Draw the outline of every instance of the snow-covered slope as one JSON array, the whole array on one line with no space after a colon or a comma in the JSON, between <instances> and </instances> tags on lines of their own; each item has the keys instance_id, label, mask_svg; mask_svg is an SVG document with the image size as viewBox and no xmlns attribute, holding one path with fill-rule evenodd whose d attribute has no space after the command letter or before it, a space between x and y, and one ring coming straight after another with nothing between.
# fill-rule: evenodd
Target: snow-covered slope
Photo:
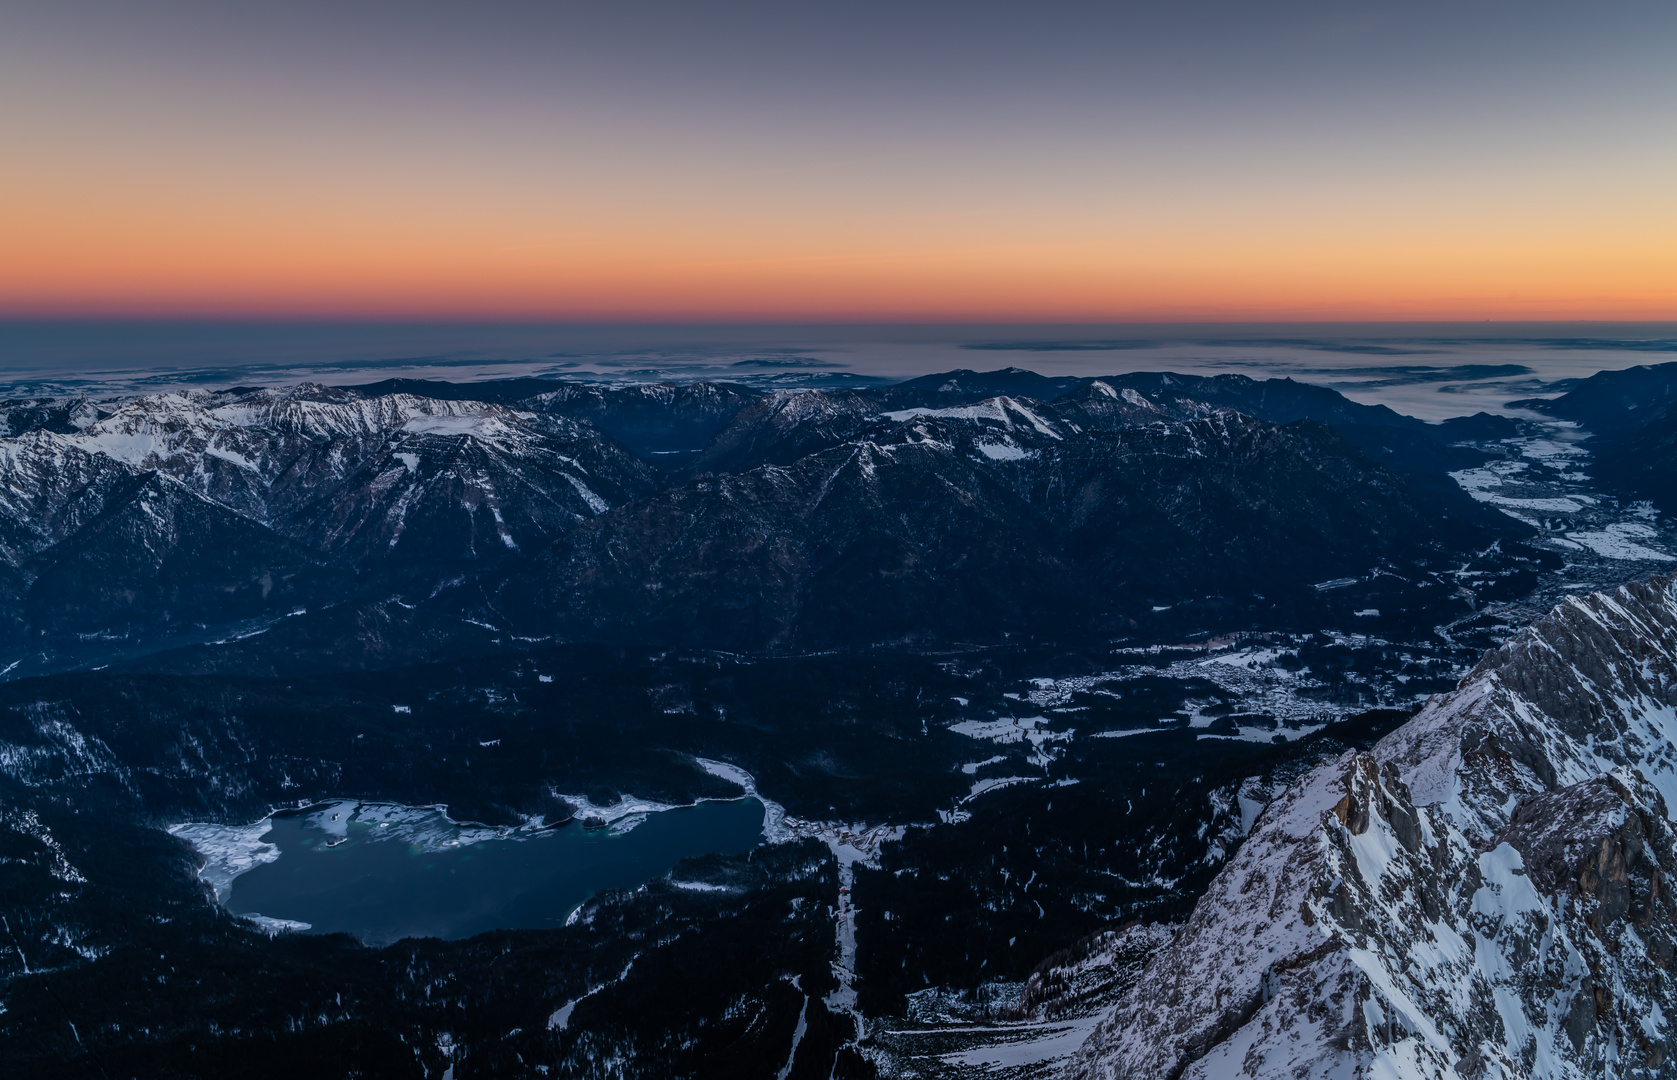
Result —
<instances>
[{"instance_id":1,"label":"snow-covered slope","mask_svg":"<svg viewBox=\"0 0 1677 1080\"><path fill-rule=\"evenodd\" d=\"M1677 867L1677 848L1668 809L1677 793L1673 708L1677 703L1677 579L1666 577L1568 601L1482 661L1454 693L1440 696L1368 753L1348 754L1313 771L1264 811L1254 832L1168 947L1162 948L1068 1069L1076 1077L1651 1077L1676 1075L1671 1043L1677 991L1672 964L1677 912L1666 877Z\"/></svg>"},{"instance_id":2,"label":"snow-covered slope","mask_svg":"<svg viewBox=\"0 0 1677 1080\"><path fill-rule=\"evenodd\" d=\"M501 511L487 538L493 543L530 542L589 517L651 486L643 466L605 441L587 424L517 412L495 404L394 394L364 399L345 391L305 384L294 388L234 394L178 393L138 398L76 434L61 437L69 444L141 469L162 471L231 509L329 549L370 529L387 542L402 530L401 517L432 488L448 488L447 501L472 515L483 509ZM376 508L377 523L358 519L317 530L321 502L346 495ZM530 501L530 535L519 537L506 520L507 510ZM504 494L496 485L508 483L521 490Z\"/></svg>"},{"instance_id":3,"label":"snow-covered slope","mask_svg":"<svg viewBox=\"0 0 1677 1080\"><path fill-rule=\"evenodd\" d=\"M33 431L13 439L0 439L0 565L17 566L96 519L116 492L124 490L137 474L131 468L100 454L90 452L61 435L42 431Z\"/></svg>"},{"instance_id":4,"label":"snow-covered slope","mask_svg":"<svg viewBox=\"0 0 1677 1080\"><path fill-rule=\"evenodd\" d=\"M156 470L229 509L329 551L371 533L386 547L403 531L403 517L432 494L465 515L493 517L488 538L493 546L536 542L653 487L647 468L583 422L519 412L490 403L433 399L401 393L365 399L349 392L307 384L283 390L155 394L123 403L109 415L72 432L37 430L0 442L0 520L36 537L35 542L8 539L4 546L30 553L74 530L52 518L85 504L84 490L96 474L131 475ZM337 513L326 513L322 503L344 504Z\"/></svg>"},{"instance_id":5,"label":"snow-covered slope","mask_svg":"<svg viewBox=\"0 0 1677 1080\"><path fill-rule=\"evenodd\" d=\"M6 429L34 425L17 436L0 438L0 668L41 644L137 639L164 627L210 633L231 619L271 619L300 608L368 596L429 595L445 582L465 580L541 548L562 532L657 487L651 468L584 421L509 409L498 404L397 394L377 396L307 384L285 389L157 394L95 409L86 403L26 402L0 406Z\"/></svg>"}]
</instances>

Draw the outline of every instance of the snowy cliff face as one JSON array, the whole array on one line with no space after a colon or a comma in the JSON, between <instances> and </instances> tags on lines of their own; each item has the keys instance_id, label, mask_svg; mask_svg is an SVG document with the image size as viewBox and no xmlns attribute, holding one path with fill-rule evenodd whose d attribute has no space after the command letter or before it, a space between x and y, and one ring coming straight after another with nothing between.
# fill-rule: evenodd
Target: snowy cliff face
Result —
<instances>
[{"instance_id":1,"label":"snowy cliff face","mask_svg":"<svg viewBox=\"0 0 1677 1080\"><path fill-rule=\"evenodd\" d=\"M396 546L409 516L421 517L425 507L484 520L476 528L491 549L535 542L652 487L643 465L601 440L589 426L557 417L541 418L493 404L395 394L366 399L308 384L294 388L237 395L192 393L158 395L134 400L64 441L142 470L156 470L240 513L322 547Z\"/></svg>"},{"instance_id":2,"label":"snowy cliff face","mask_svg":"<svg viewBox=\"0 0 1677 1080\"><path fill-rule=\"evenodd\" d=\"M0 440L0 564L15 567L98 518L112 498L117 498L134 476L134 471L104 456L87 451L59 435L36 430L15 439Z\"/></svg>"},{"instance_id":3,"label":"snowy cliff face","mask_svg":"<svg viewBox=\"0 0 1677 1080\"><path fill-rule=\"evenodd\" d=\"M1677 866L1670 807L1676 805L1677 579L1661 578L1569 601L1483 660L1455 693L1440 696L1370 753L1344 755L1304 778L1264 811L1253 835L1218 878L1172 943L1159 951L1069 1068L1072 1076L1092 1078L1261 1077L1648 1077L1677 1075L1671 1027L1677 1016L1677 909L1667 877Z\"/></svg>"},{"instance_id":4,"label":"snowy cliff face","mask_svg":"<svg viewBox=\"0 0 1677 1080\"><path fill-rule=\"evenodd\" d=\"M38 430L0 443L0 526L38 535L38 542L17 541L21 555L56 542L102 509L97 479L156 472L235 512L331 552L340 547L395 546L410 516L417 520L431 503L435 512L485 518L489 548L535 543L654 487L648 469L583 422L519 412L483 402L438 400L402 394L363 399L324 387L305 385L281 391L164 394L135 399L73 433ZM0 539L0 553L19 560Z\"/></svg>"},{"instance_id":5,"label":"snowy cliff face","mask_svg":"<svg viewBox=\"0 0 1677 1080\"><path fill-rule=\"evenodd\" d=\"M654 470L583 421L476 401L436 399L397 393L368 398L351 391L307 384L280 390L196 391L145 396L97 411L83 403L0 403L0 426L40 425L13 437L0 437L0 669L13 670L28 657L96 656L104 643L158 642L162 636L244 632L287 613L350 600L431 595L442 583L470 579L538 550L556 536L657 487Z\"/></svg>"}]
</instances>

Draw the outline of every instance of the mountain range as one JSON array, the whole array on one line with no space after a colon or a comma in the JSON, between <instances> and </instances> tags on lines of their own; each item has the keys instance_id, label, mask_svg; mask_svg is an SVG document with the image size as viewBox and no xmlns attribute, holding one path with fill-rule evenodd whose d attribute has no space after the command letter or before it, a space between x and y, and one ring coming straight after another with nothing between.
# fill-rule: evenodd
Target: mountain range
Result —
<instances>
[{"instance_id":1,"label":"mountain range","mask_svg":"<svg viewBox=\"0 0 1677 1080\"><path fill-rule=\"evenodd\" d=\"M0 647L24 673L257 634L284 620L360 604L391 627L441 620L467 641L473 624L512 636L762 649L1101 637L1344 621L1366 606L1394 625L1426 625L1461 603L1455 586L1431 575L1530 529L1469 499L1444 473L1487 460L1470 442L1499 434L1496 417L1430 425L1292 381L1153 375L1067 380L1011 370L945 373L879 389L765 393L723 384L606 387L530 379L467 385L418 382L172 393L112 402L31 399L0 403ZM1360 585L1328 595L1312 586L1341 578Z\"/></svg>"},{"instance_id":2,"label":"mountain range","mask_svg":"<svg viewBox=\"0 0 1677 1080\"><path fill-rule=\"evenodd\" d=\"M966 1077L1503 1077L1670 1076L1677 851L1677 582L1666 577L1590 592L1667 556L1655 525L1673 378L1665 367L1603 374L1529 408L1587 428L1589 455L1552 422L1482 414L1431 424L1295 381L1151 373L1071 379L1012 369L941 373L891 386L772 392L724 383L603 385L534 378L465 384L411 380L0 403L0 1058L34 1076L199 1075ZM753 797L764 807L764 842L741 853L699 855L516 929L379 944L227 908L219 894L274 823L375 804L519 849L538 838L604 845L667 809ZM358 850L326 842L283 856L287 874Z\"/></svg>"}]
</instances>

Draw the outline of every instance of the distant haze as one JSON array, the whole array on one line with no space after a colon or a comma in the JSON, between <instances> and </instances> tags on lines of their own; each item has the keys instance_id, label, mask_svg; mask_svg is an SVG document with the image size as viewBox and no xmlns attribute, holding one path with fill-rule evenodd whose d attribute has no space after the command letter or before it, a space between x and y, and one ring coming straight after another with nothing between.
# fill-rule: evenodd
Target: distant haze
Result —
<instances>
[{"instance_id":1,"label":"distant haze","mask_svg":"<svg viewBox=\"0 0 1677 1080\"><path fill-rule=\"evenodd\" d=\"M900 3L445 3L422 0L227 5L189 0L66 0L0 11L0 315L22 318L107 316L802 321L866 320L1677 319L1677 6L1661 3Z\"/></svg>"},{"instance_id":2,"label":"distant haze","mask_svg":"<svg viewBox=\"0 0 1677 1080\"><path fill-rule=\"evenodd\" d=\"M788 389L876 385L959 368L986 370L1015 366L1054 376L1096 376L1148 371L1283 377L1334 387L1352 398L1433 420L1485 410L1503 411L1506 401L1561 392L1560 382L1601 371L1677 360L1677 323L1123 324L812 324L600 325L511 322L79 321L0 321L0 396L79 394L110 396L176 389L291 384L305 380L345 386L401 377L458 381L534 376L601 383L714 380Z\"/></svg>"}]
</instances>

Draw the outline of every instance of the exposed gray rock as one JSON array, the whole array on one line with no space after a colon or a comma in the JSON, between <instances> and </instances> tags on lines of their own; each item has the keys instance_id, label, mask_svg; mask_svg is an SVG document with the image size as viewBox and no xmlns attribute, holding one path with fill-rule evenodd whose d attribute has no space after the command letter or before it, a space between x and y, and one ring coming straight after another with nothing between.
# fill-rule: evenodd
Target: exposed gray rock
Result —
<instances>
[{"instance_id":1,"label":"exposed gray rock","mask_svg":"<svg viewBox=\"0 0 1677 1080\"><path fill-rule=\"evenodd\" d=\"M582 421L481 402L392 394L369 398L348 390L306 384L282 390L199 391L145 396L98 410L84 402L57 403L46 419L0 402L0 424L35 424L20 436L0 439L0 651L41 657L63 647L80 656L101 640L138 648L164 634L245 633L292 611L357 599L426 598L446 583L481 574L540 549L558 535L611 508L656 489L655 470Z\"/></svg>"},{"instance_id":2,"label":"exposed gray rock","mask_svg":"<svg viewBox=\"0 0 1677 1080\"><path fill-rule=\"evenodd\" d=\"M1677 866L1677 841L1668 816L1677 775L1670 735L1677 729L1677 587L1670 577L1570 601L1487 657L1453 694L1440 696L1370 753L1345 755L1304 777L1263 812L1253 835L1214 883L1174 942L1158 952L1075 1060L1069 1074L1103 1080L1192 1077L1662 1077L1676 1075L1669 1018L1677 1013L1677 983L1671 967L1677 913L1666 878Z\"/></svg>"},{"instance_id":3,"label":"exposed gray rock","mask_svg":"<svg viewBox=\"0 0 1677 1080\"><path fill-rule=\"evenodd\" d=\"M1108 1006L1138 982L1151 956L1174 941L1174 929L1163 924L1134 923L1121 929L1098 932L1043 961L1031 974L1020 994L1019 1011L1023 1018L1034 1021L1057 1020L1068 1016L1094 1015L1101 1006Z\"/></svg>"}]
</instances>

